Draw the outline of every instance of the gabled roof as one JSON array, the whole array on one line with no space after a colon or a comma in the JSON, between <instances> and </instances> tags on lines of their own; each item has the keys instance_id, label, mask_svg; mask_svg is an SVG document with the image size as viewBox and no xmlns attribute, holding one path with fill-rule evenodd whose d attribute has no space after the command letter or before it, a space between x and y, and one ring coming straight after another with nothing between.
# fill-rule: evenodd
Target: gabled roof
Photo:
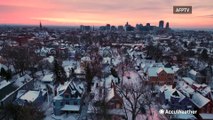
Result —
<instances>
[{"instance_id":1,"label":"gabled roof","mask_svg":"<svg viewBox=\"0 0 213 120\"><path fill-rule=\"evenodd\" d=\"M111 88L107 91L106 102L109 102L115 95L115 90L113 86L112 88Z\"/></svg>"},{"instance_id":2,"label":"gabled roof","mask_svg":"<svg viewBox=\"0 0 213 120\"><path fill-rule=\"evenodd\" d=\"M192 97L191 101L199 108L201 108L207 104L210 100L200 94L201 93L195 92L192 96Z\"/></svg>"},{"instance_id":3,"label":"gabled roof","mask_svg":"<svg viewBox=\"0 0 213 120\"><path fill-rule=\"evenodd\" d=\"M174 70L173 72L172 68L156 67L152 67L148 69L148 74L150 77L154 77L158 75L160 72L164 71L168 74L174 74Z\"/></svg>"},{"instance_id":4,"label":"gabled roof","mask_svg":"<svg viewBox=\"0 0 213 120\"><path fill-rule=\"evenodd\" d=\"M57 88L57 95L60 95L65 94L63 93L69 89L70 90L70 94L77 97L80 97L84 90L83 85L81 84L76 85L75 83L71 81L68 81L66 82L62 85L61 83Z\"/></svg>"},{"instance_id":5,"label":"gabled roof","mask_svg":"<svg viewBox=\"0 0 213 120\"><path fill-rule=\"evenodd\" d=\"M171 99L171 97L179 98L179 102L180 102L186 97L184 95L175 88L172 88L172 85L165 85L160 88L160 92L164 93L165 99L167 99L169 102Z\"/></svg>"}]
</instances>

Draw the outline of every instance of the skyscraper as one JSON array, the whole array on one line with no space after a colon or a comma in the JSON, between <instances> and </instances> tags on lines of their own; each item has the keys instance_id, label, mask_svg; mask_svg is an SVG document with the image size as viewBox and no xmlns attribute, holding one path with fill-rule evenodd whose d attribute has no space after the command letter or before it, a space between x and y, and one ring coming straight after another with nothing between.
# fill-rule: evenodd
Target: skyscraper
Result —
<instances>
[{"instance_id":1,"label":"skyscraper","mask_svg":"<svg viewBox=\"0 0 213 120\"><path fill-rule=\"evenodd\" d=\"M159 22L159 28L162 28L163 30L164 26L164 21L162 20L160 21Z\"/></svg>"},{"instance_id":2,"label":"skyscraper","mask_svg":"<svg viewBox=\"0 0 213 120\"><path fill-rule=\"evenodd\" d=\"M167 22L166 25L166 29L169 29L169 22Z\"/></svg>"},{"instance_id":3,"label":"skyscraper","mask_svg":"<svg viewBox=\"0 0 213 120\"><path fill-rule=\"evenodd\" d=\"M40 20L40 26L39 24L40 30L42 30L42 24Z\"/></svg>"}]
</instances>

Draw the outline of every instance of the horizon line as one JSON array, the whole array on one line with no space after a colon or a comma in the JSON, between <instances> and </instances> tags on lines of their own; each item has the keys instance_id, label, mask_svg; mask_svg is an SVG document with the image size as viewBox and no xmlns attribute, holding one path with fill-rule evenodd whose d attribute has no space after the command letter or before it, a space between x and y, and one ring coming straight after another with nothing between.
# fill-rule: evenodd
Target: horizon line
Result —
<instances>
[{"instance_id":1,"label":"horizon line","mask_svg":"<svg viewBox=\"0 0 213 120\"><path fill-rule=\"evenodd\" d=\"M43 27L47 26L48 27L80 27L81 25L88 26L94 27L92 26L97 27L106 26L106 24L104 25L88 25L84 24L76 25L70 25L72 24L68 25L61 25L57 24L59 25L55 24L48 24L46 25L42 24ZM182 30L180 29L187 30L212 30L213 32L213 28L209 27L169 27L173 29L177 29ZM31 26L35 27L38 26L39 28L39 23L38 25L34 24L8 24L0 23L0 26ZM120 25L113 25L111 26L116 26L116 27ZM156 25L152 25L150 26L154 26L158 27ZM123 24L122 26L124 26ZM134 25L133 27L135 27Z\"/></svg>"}]
</instances>

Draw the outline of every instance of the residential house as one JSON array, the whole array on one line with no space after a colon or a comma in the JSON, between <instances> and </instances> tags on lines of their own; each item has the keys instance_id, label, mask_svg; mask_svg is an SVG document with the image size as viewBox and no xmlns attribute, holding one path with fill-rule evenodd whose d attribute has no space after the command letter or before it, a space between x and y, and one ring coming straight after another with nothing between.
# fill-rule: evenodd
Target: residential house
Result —
<instances>
[{"instance_id":1,"label":"residential house","mask_svg":"<svg viewBox=\"0 0 213 120\"><path fill-rule=\"evenodd\" d=\"M81 104L81 100L83 96L84 91L84 87L83 83L77 83L70 81L68 81L63 84L64 85L60 84L57 88L56 93L57 94L53 99L53 106L54 114L56 115L60 115L64 113L75 112L79 112L80 110Z\"/></svg>"},{"instance_id":2,"label":"residential house","mask_svg":"<svg viewBox=\"0 0 213 120\"><path fill-rule=\"evenodd\" d=\"M192 109L193 106L192 105L190 99L183 94L173 86L169 85L165 85L161 87L160 90L161 103L165 105L168 105L170 109L181 109L183 110Z\"/></svg>"},{"instance_id":3,"label":"residential house","mask_svg":"<svg viewBox=\"0 0 213 120\"><path fill-rule=\"evenodd\" d=\"M103 115L99 112L101 111L100 104L98 103L102 103L104 101L105 101L107 108L107 113L112 120L123 120L124 116L123 105L123 100L119 95L117 91L116 86L114 82L114 80L109 77L104 80L95 81L94 86L93 86L91 94L92 94L92 99L90 103L87 111L89 115L95 114L97 117Z\"/></svg>"},{"instance_id":4,"label":"residential house","mask_svg":"<svg viewBox=\"0 0 213 120\"><path fill-rule=\"evenodd\" d=\"M167 84L172 85L174 81L174 70L173 72L172 68L156 67L152 67L148 69L148 74L147 72L148 78L148 82L151 84L161 84L159 85Z\"/></svg>"},{"instance_id":5,"label":"residential house","mask_svg":"<svg viewBox=\"0 0 213 120\"><path fill-rule=\"evenodd\" d=\"M195 81L198 82L200 82L200 75L201 77L200 73L192 69L188 72L188 77L189 77Z\"/></svg>"},{"instance_id":6,"label":"residential house","mask_svg":"<svg viewBox=\"0 0 213 120\"><path fill-rule=\"evenodd\" d=\"M201 94L199 92L195 91L194 93L190 95L191 100L192 102L195 106L195 111L196 109L198 114L201 113L207 113L209 108L209 106L211 106L210 100L209 99L205 97Z\"/></svg>"}]
</instances>

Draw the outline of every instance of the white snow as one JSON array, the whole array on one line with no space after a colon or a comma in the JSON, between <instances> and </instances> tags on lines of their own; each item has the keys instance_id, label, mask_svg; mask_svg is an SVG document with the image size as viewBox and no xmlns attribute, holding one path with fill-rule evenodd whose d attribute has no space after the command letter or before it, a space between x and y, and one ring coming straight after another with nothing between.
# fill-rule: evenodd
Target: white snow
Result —
<instances>
[{"instance_id":1,"label":"white snow","mask_svg":"<svg viewBox=\"0 0 213 120\"><path fill-rule=\"evenodd\" d=\"M109 102L115 95L114 87L113 87L109 90L108 90L106 98L106 102Z\"/></svg>"},{"instance_id":2,"label":"white snow","mask_svg":"<svg viewBox=\"0 0 213 120\"><path fill-rule=\"evenodd\" d=\"M150 67L148 70L148 76L152 77L156 77L160 72L164 70L167 74L174 74L174 72L171 68L157 67Z\"/></svg>"},{"instance_id":3,"label":"white snow","mask_svg":"<svg viewBox=\"0 0 213 120\"><path fill-rule=\"evenodd\" d=\"M56 96L52 99L57 100L62 100L64 98L59 95Z\"/></svg>"},{"instance_id":4,"label":"white snow","mask_svg":"<svg viewBox=\"0 0 213 120\"><path fill-rule=\"evenodd\" d=\"M192 97L191 101L199 108L201 108L207 104L210 100L201 95L200 93L196 92L195 92Z\"/></svg>"},{"instance_id":5,"label":"white snow","mask_svg":"<svg viewBox=\"0 0 213 120\"><path fill-rule=\"evenodd\" d=\"M75 111L76 112L80 110L80 105L66 105L66 104L60 109L63 111Z\"/></svg>"},{"instance_id":6,"label":"white snow","mask_svg":"<svg viewBox=\"0 0 213 120\"><path fill-rule=\"evenodd\" d=\"M194 90L193 88L192 88L184 82L182 81L179 82L179 88L180 86L179 90L184 94L189 97L190 94L193 94Z\"/></svg>"},{"instance_id":7,"label":"white snow","mask_svg":"<svg viewBox=\"0 0 213 120\"><path fill-rule=\"evenodd\" d=\"M49 75L45 75L42 79L41 81L44 82L52 82L53 80L53 74L47 74Z\"/></svg>"},{"instance_id":8,"label":"white snow","mask_svg":"<svg viewBox=\"0 0 213 120\"><path fill-rule=\"evenodd\" d=\"M3 68L6 70L8 70L8 67L3 64L0 63L0 71L2 67Z\"/></svg>"},{"instance_id":9,"label":"white snow","mask_svg":"<svg viewBox=\"0 0 213 120\"><path fill-rule=\"evenodd\" d=\"M54 59L54 57L53 56L49 56L49 57L43 59L46 60L50 63L53 63Z\"/></svg>"},{"instance_id":10,"label":"white snow","mask_svg":"<svg viewBox=\"0 0 213 120\"><path fill-rule=\"evenodd\" d=\"M203 113L200 114L200 115L203 120L212 120L213 118L213 114Z\"/></svg>"},{"instance_id":11,"label":"white snow","mask_svg":"<svg viewBox=\"0 0 213 120\"><path fill-rule=\"evenodd\" d=\"M2 89L11 83L12 82L4 80L0 82L0 91Z\"/></svg>"},{"instance_id":12,"label":"white snow","mask_svg":"<svg viewBox=\"0 0 213 120\"><path fill-rule=\"evenodd\" d=\"M196 76L197 74L197 72L195 70L191 70L188 72L192 75Z\"/></svg>"},{"instance_id":13,"label":"white snow","mask_svg":"<svg viewBox=\"0 0 213 120\"><path fill-rule=\"evenodd\" d=\"M62 85L61 83L57 88L57 94L60 94L66 90L69 85L70 85L71 81L68 81L66 82Z\"/></svg>"},{"instance_id":14,"label":"white snow","mask_svg":"<svg viewBox=\"0 0 213 120\"><path fill-rule=\"evenodd\" d=\"M16 98L20 98L25 92L26 94L26 90L19 90L17 94Z\"/></svg>"},{"instance_id":15,"label":"white snow","mask_svg":"<svg viewBox=\"0 0 213 120\"><path fill-rule=\"evenodd\" d=\"M182 79L187 83L190 85L192 85L195 81L188 77L183 77Z\"/></svg>"},{"instance_id":16,"label":"white snow","mask_svg":"<svg viewBox=\"0 0 213 120\"><path fill-rule=\"evenodd\" d=\"M24 94L24 95L20 97L20 99L25 100L27 100L29 102L33 102L39 97L40 91L28 91L28 92Z\"/></svg>"},{"instance_id":17,"label":"white snow","mask_svg":"<svg viewBox=\"0 0 213 120\"><path fill-rule=\"evenodd\" d=\"M165 85L161 87L160 90L160 91L164 93L165 97L165 100L166 98L169 102L172 96L173 97L179 98L179 102L180 102L186 97L184 95L175 88L172 88L172 85ZM179 96L175 96L172 94L176 91L177 92Z\"/></svg>"},{"instance_id":18,"label":"white snow","mask_svg":"<svg viewBox=\"0 0 213 120\"><path fill-rule=\"evenodd\" d=\"M179 119L188 120L190 119L191 120L196 120L197 118L192 114L176 114L172 117L175 119Z\"/></svg>"},{"instance_id":19,"label":"white snow","mask_svg":"<svg viewBox=\"0 0 213 120\"><path fill-rule=\"evenodd\" d=\"M32 80L32 78L27 74L23 75L25 76L19 77L18 75L18 78L15 82L14 84L19 87L20 87L25 83L28 81Z\"/></svg>"}]
</instances>

